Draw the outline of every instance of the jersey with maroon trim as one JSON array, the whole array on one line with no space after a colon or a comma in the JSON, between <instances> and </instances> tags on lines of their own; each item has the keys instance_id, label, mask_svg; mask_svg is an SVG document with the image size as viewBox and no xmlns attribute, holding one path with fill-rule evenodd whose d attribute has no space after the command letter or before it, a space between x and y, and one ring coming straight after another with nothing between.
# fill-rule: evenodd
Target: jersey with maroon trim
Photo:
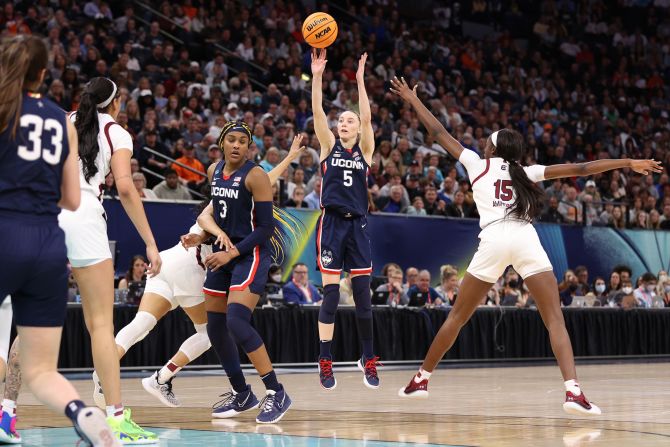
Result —
<instances>
[{"instance_id":1,"label":"jersey with maroon trim","mask_svg":"<svg viewBox=\"0 0 670 447\"><path fill-rule=\"evenodd\" d=\"M327 158L321 162L322 181L321 194L321 207L337 211L344 216L363 216L367 214L368 204L367 174L369 167L364 158L360 147L357 143L351 149L347 149L342 146L341 142L338 138L335 144Z\"/></svg>"},{"instance_id":2,"label":"jersey with maroon trim","mask_svg":"<svg viewBox=\"0 0 670 447\"><path fill-rule=\"evenodd\" d=\"M70 149L64 112L53 101L34 94L24 94L22 98L21 112L14 139L11 135L14 123L12 119L4 131L0 132L0 210L35 215L57 215L60 211L57 204L61 197L61 186L63 166Z\"/></svg>"},{"instance_id":3,"label":"jersey with maroon trim","mask_svg":"<svg viewBox=\"0 0 670 447\"><path fill-rule=\"evenodd\" d=\"M516 196L509 172L509 165L501 158L480 159L474 151L464 149L459 159L466 169L471 181L474 199L480 218L480 225L482 229L494 222L504 219L513 219L507 215L507 211L515 201ZM534 165L523 168L531 181L539 182L544 180L545 165Z\"/></svg>"},{"instance_id":4,"label":"jersey with maroon trim","mask_svg":"<svg viewBox=\"0 0 670 447\"><path fill-rule=\"evenodd\" d=\"M85 179L83 172L83 166L80 159L80 183L82 191L94 193L101 200L101 193L105 182L105 178L111 171L111 158L115 150L123 149L133 151L133 143L132 138L128 131L118 124L111 115L104 113L98 113L98 143L99 151L94 163L98 169L97 173L90 178L88 182ZM76 120L77 112L71 112L69 115L70 120L75 124Z\"/></svg>"},{"instance_id":5,"label":"jersey with maroon trim","mask_svg":"<svg viewBox=\"0 0 670 447\"><path fill-rule=\"evenodd\" d=\"M251 161L247 161L236 171L229 176L224 176L223 171L226 162L222 160L216 165L211 184L211 196L215 220L218 226L226 233L233 243L237 243L249 235L254 229L254 202L252 193L245 187L245 181L248 174L257 165ZM214 244L214 251L219 251L218 245Z\"/></svg>"}]
</instances>

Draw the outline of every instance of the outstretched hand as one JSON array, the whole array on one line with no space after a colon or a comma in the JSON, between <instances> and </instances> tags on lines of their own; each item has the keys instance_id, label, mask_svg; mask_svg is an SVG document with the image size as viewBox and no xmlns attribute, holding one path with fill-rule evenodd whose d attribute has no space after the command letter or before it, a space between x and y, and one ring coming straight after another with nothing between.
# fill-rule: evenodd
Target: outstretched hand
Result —
<instances>
[{"instance_id":1,"label":"outstretched hand","mask_svg":"<svg viewBox=\"0 0 670 447\"><path fill-rule=\"evenodd\" d=\"M303 135L299 133L294 136L292 143L289 150L288 156L290 160L294 160L298 158L301 154L305 152L306 146L301 146L302 141L303 139Z\"/></svg>"},{"instance_id":2,"label":"outstretched hand","mask_svg":"<svg viewBox=\"0 0 670 447\"><path fill-rule=\"evenodd\" d=\"M416 89L417 91L418 83L411 89L403 77L399 80L397 76L391 79L392 88L389 90L406 101L410 101L412 98L417 96Z\"/></svg>"},{"instance_id":3,"label":"outstretched hand","mask_svg":"<svg viewBox=\"0 0 670 447\"><path fill-rule=\"evenodd\" d=\"M322 49L317 53L317 49L313 48L311 55L311 69L313 75L318 75L323 74L327 62L326 55L326 49Z\"/></svg>"},{"instance_id":4,"label":"outstretched hand","mask_svg":"<svg viewBox=\"0 0 670 447\"><path fill-rule=\"evenodd\" d=\"M662 173L663 169L661 163L661 162L652 159L650 160L631 160L631 169L636 172L644 175L648 175L650 173Z\"/></svg>"},{"instance_id":5,"label":"outstretched hand","mask_svg":"<svg viewBox=\"0 0 670 447\"><path fill-rule=\"evenodd\" d=\"M367 52L366 52L361 55L361 56L359 60L358 67L356 75L356 79L360 82L364 80L365 67L367 59Z\"/></svg>"}]
</instances>

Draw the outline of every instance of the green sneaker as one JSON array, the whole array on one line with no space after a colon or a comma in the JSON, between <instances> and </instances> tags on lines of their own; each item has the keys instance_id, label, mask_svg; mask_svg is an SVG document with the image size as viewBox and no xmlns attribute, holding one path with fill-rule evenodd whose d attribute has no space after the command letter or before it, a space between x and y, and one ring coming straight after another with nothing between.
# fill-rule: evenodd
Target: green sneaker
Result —
<instances>
[{"instance_id":1,"label":"green sneaker","mask_svg":"<svg viewBox=\"0 0 670 447\"><path fill-rule=\"evenodd\" d=\"M123 419L120 420L114 417L108 417L107 422L116 438L124 445L137 445L156 444L158 441L158 436L154 433L145 430L135 423L131 418L131 411L128 407L124 409Z\"/></svg>"}]
</instances>

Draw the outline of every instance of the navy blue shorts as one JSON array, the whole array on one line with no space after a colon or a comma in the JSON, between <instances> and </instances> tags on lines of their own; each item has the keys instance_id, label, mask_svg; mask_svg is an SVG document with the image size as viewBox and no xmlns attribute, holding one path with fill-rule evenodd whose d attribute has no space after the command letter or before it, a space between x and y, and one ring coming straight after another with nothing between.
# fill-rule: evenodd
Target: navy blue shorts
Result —
<instances>
[{"instance_id":1,"label":"navy blue shorts","mask_svg":"<svg viewBox=\"0 0 670 447\"><path fill-rule=\"evenodd\" d=\"M233 259L231 262L213 272L208 269L203 287L203 292L208 295L222 297L226 297L229 291L242 291L248 287L252 293L260 295L264 293L271 261L270 251L266 248L261 248L257 246L252 253Z\"/></svg>"},{"instance_id":2,"label":"navy blue shorts","mask_svg":"<svg viewBox=\"0 0 670 447\"><path fill-rule=\"evenodd\" d=\"M68 291L67 287L68 273L64 231L59 228L56 216L52 218L19 217L0 215L0 301L7 295L11 295L15 323L20 326L37 327L61 327L65 320Z\"/></svg>"},{"instance_id":3,"label":"navy blue shorts","mask_svg":"<svg viewBox=\"0 0 670 447\"><path fill-rule=\"evenodd\" d=\"M347 218L335 211L324 209L317 225L316 255L318 267L322 273L339 274L344 270L354 274L370 274L372 270L370 237L369 239L366 216L354 217Z\"/></svg>"}]
</instances>

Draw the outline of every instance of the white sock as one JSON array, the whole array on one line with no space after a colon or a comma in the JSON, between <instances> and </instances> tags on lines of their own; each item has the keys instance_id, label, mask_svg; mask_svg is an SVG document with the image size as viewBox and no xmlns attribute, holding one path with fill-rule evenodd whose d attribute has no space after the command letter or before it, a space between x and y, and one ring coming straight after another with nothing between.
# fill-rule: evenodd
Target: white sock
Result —
<instances>
[{"instance_id":1,"label":"white sock","mask_svg":"<svg viewBox=\"0 0 670 447\"><path fill-rule=\"evenodd\" d=\"M183 368L175 364L171 361L168 361L158 372L157 380L159 384L164 384L172 378L178 372Z\"/></svg>"},{"instance_id":2,"label":"white sock","mask_svg":"<svg viewBox=\"0 0 670 447\"><path fill-rule=\"evenodd\" d=\"M120 405L110 405L106 406L106 413L107 417L113 417L117 419L123 419L124 407L121 403Z\"/></svg>"},{"instance_id":3,"label":"white sock","mask_svg":"<svg viewBox=\"0 0 670 447\"><path fill-rule=\"evenodd\" d=\"M12 416L16 416L16 402L12 400L7 399L3 399L2 404L2 410L6 412Z\"/></svg>"},{"instance_id":4,"label":"white sock","mask_svg":"<svg viewBox=\"0 0 670 447\"><path fill-rule=\"evenodd\" d=\"M581 390L579 384L576 380L572 379L564 382L565 388L567 392L571 392L573 395L577 396L581 394Z\"/></svg>"},{"instance_id":5,"label":"white sock","mask_svg":"<svg viewBox=\"0 0 670 447\"><path fill-rule=\"evenodd\" d=\"M426 371L421 368L420 368L419 372L415 375L414 379L415 383L418 383L425 379L429 379L432 374L431 372Z\"/></svg>"}]
</instances>

